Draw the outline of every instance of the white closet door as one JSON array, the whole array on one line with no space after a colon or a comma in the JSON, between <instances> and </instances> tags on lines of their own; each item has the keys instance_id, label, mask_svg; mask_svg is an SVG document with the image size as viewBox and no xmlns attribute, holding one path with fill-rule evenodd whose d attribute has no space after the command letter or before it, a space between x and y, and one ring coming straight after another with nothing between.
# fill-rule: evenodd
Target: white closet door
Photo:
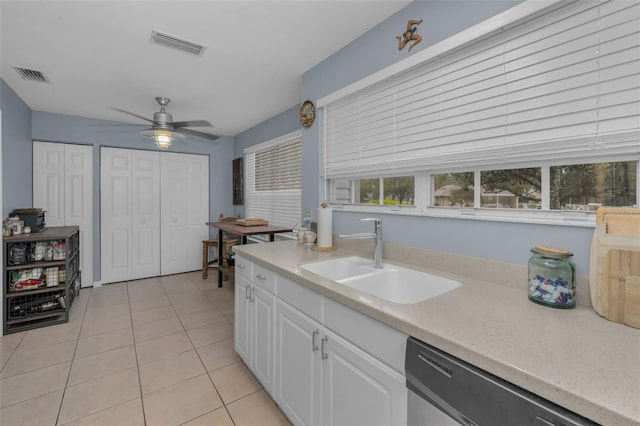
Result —
<instances>
[{"instance_id":1,"label":"white closet door","mask_svg":"<svg viewBox=\"0 0 640 426\"><path fill-rule=\"evenodd\" d=\"M33 207L45 209L45 219L47 226L79 226L81 238L81 252L80 257L82 276L82 287L93 286L93 168L92 145L83 145L41 142L33 142Z\"/></svg>"},{"instance_id":2,"label":"white closet door","mask_svg":"<svg viewBox=\"0 0 640 426\"><path fill-rule=\"evenodd\" d=\"M209 160L207 156L170 153L161 153L161 189L162 193L161 202L162 219L161 232L161 275L167 275L201 269L201 254L202 240L208 239L209 231L207 223L209 216Z\"/></svg>"},{"instance_id":3,"label":"white closet door","mask_svg":"<svg viewBox=\"0 0 640 426\"><path fill-rule=\"evenodd\" d=\"M60 143L33 142L33 207L45 209L45 221L47 226L64 226L65 212L64 213L65 200L64 185L65 171L65 145Z\"/></svg>"},{"instance_id":4,"label":"white closet door","mask_svg":"<svg viewBox=\"0 0 640 426\"><path fill-rule=\"evenodd\" d=\"M102 283L117 282L160 275L160 164L158 152L112 148L101 148L101 217Z\"/></svg>"},{"instance_id":5,"label":"white closet door","mask_svg":"<svg viewBox=\"0 0 640 426\"><path fill-rule=\"evenodd\" d=\"M65 226L77 225L80 229L80 262L82 274L82 287L87 287L93 285L93 158L93 147L88 145L81 145L65 144L65 197L64 220Z\"/></svg>"},{"instance_id":6,"label":"white closet door","mask_svg":"<svg viewBox=\"0 0 640 426\"><path fill-rule=\"evenodd\" d=\"M131 206L131 152L127 150L102 147L101 152L100 180L101 192L101 283L108 283L128 280L131 276L132 211Z\"/></svg>"},{"instance_id":7,"label":"white closet door","mask_svg":"<svg viewBox=\"0 0 640 426\"><path fill-rule=\"evenodd\" d=\"M160 157L158 152L143 151L135 150L132 154L132 243L131 252L133 256L131 279L137 279L160 275Z\"/></svg>"}]
</instances>

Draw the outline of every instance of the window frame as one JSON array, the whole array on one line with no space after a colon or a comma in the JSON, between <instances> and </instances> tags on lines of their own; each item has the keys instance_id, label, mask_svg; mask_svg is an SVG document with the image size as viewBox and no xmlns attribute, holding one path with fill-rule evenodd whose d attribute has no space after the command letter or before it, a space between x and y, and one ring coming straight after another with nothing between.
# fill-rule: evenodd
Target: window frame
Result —
<instances>
[{"instance_id":1,"label":"window frame","mask_svg":"<svg viewBox=\"0 0 640 426\"><path fill-rule=\"evenodd\" d=\"M544 162L536 164L505 164L494 167L479 167L471 169L434 170L415 173L415 206L394 206L379 204L374 205L330 203L335 210L364 213L381 213L393 215L402 215L479 220L524 223L576 226L581 227L595 227L596 211L566 210L550 210L550 168L556 166L613 162L636 161L636 206L640 204L640 154L629 156L609 156L596 159L592 158L576 159L569 161L563 160L556 162ZM540 166L542 178L542 204L541 209L517 209L480 207L480 190L478 185L474 185L474 207L452 207L434 206L434 197L433 176L446 173L467 172L474 172L474 183L480 183L480 172L500 169L523 168ZM327 189L331 195L333 179L328 179ZM349 179L352 185L356 179Z\"/></svg>"},{"instance_id":2,"label":"window frame","mask_svg":"<svg viewBox=\"0 0 640 426\"><path fill-rule=\"evenodd\" d=\"M284 198L289 199L292 195L297 196L297 205L291 208L296 216L295 221L299 223L302 212L302 132L298 130L249 147L244 149L245 177L245 198L246 196L245 214L247 217L256 216L251 210L261 212L260 206L264 204L277 205L287 200L280 200L276 203L272 203L275 193L280 192ZM298 142L300 150L300 187L283 189L259 190L255 188L256 180L256 153L258 153L294 142ZM251 199L259 193L265 193L269 199L268 203L264 200ZM261 214L262 218L268 220L272 224L281 224L266 215ZM293 220L293 217L288 218L285 212L282 220ZM287 223L281 225L295 227L294 223Z\"/></svg>"}]
</instances>

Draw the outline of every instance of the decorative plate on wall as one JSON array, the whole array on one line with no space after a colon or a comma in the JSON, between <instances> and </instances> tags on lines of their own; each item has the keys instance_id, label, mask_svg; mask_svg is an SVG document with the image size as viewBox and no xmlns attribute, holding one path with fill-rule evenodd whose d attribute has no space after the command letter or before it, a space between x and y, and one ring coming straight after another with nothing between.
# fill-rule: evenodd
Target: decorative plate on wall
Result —
<instances>
[{"instance_id":1,"label":"decorative plate on wall","mask_svg":"<svg viewBox=\"0 0 640 426\"><path fill-rule=\"evenodd\" d=\"M299 117L301 125L305 128L310 127L313 123L315 119L315 108L311 100L306 100L302 105L299 112Z\"/></svg>"}]
</instances>

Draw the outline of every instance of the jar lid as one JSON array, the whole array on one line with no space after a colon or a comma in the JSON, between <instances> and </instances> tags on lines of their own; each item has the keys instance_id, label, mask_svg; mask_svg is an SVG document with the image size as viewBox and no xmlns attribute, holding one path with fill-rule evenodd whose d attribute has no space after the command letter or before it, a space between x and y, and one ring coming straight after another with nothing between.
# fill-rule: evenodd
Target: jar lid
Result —
<instances>
[{"instance_id":1,"label":"jar lid","mask_svg":"<svg viewBox=\"0 0 640 426\"><path fill-rule=\"evenodd\" d=\"M536 245L532 251L534 251L542 255L559 256L564 257L569 256L573 256L573 253L563 249L560 249L548 246Z\"/></svg>"}]
</instances>

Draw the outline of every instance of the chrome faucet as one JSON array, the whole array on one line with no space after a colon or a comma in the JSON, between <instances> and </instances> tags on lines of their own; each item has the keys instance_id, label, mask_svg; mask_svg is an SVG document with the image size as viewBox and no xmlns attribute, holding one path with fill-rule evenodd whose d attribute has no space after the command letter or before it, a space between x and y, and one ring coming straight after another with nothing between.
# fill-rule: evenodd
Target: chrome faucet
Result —
<instances>
[{"instance_id":1,"label":"chrome faucet","mask_svg":"<svg viewBox=\"0 0 640 426\"><path fill-rule=\"evenodd\" d=\"M339 237L342 239L375 239L374 266L375 268L382 269L383 267L383 250L382 227L382 223L381 219L375 218L364 218L359 220L363 222L365 221L374 222L374 233L361 233L341 235Z\"/></svg>"}]
</instances>

